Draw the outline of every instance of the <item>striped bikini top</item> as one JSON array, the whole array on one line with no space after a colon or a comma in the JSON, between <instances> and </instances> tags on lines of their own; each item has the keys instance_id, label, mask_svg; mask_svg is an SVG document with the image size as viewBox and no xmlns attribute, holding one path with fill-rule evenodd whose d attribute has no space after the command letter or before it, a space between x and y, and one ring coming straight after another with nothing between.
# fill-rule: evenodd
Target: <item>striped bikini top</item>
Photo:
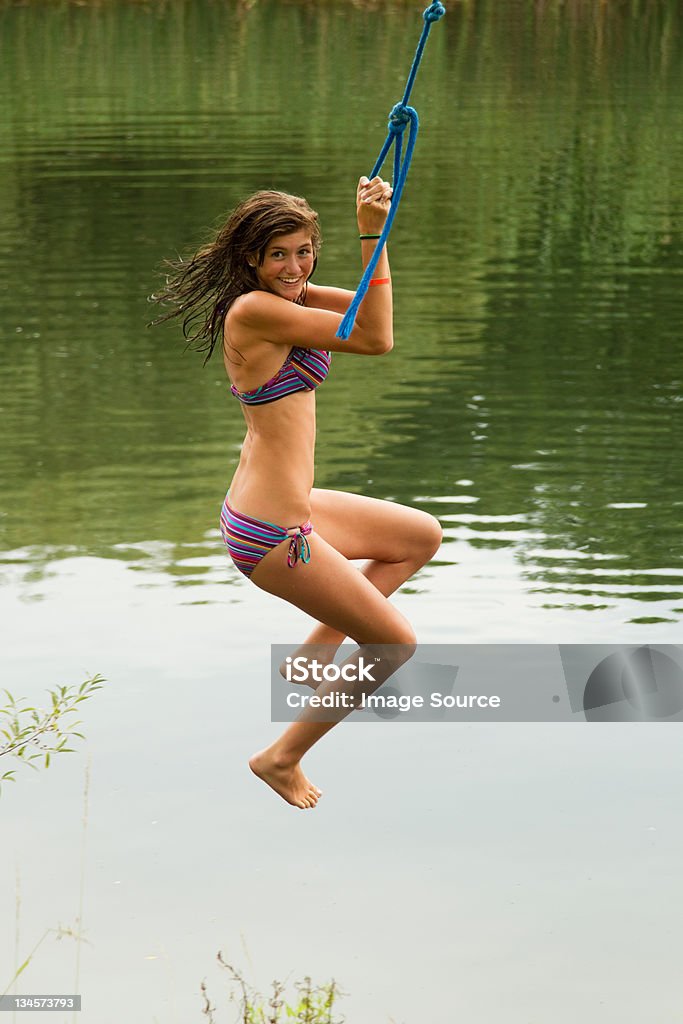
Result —
<instances>
[{"instance_id":1,"label":"striped bikini top","mask_svg":"<svg viewBox=\"0 0 683 1024\"><path fill-rule=\"evenodd\" d=\"M330 351L325 351L298 347L294 346L275 376L262 385L249 391L241 392L232 384L231 393L241 402L246 405L255 405L266 404L280 399L295 392L313 390L324 381L328 374L331 361Z\"/></svg>"}]
</instances>

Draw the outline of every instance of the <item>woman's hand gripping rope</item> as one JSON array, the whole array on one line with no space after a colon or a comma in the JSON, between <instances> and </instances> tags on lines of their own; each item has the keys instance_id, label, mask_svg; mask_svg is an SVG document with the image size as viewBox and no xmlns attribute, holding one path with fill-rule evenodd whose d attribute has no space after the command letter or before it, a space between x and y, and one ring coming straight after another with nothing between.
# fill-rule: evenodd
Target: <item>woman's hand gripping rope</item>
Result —
<instances>
[{"instance_id":1,"label":"woman's hand gripping rope","mask_svg":"<svg viewBox=\"0 0 683 1024\"><path fill-rule=\"evenodd\" d=\"M388 216L393 189L389 183L378 176L369 179L365 176L361 176L358 186L356 203L359 234L363 235L372 234L380 234Z\"/></svg>"}]
</instances>

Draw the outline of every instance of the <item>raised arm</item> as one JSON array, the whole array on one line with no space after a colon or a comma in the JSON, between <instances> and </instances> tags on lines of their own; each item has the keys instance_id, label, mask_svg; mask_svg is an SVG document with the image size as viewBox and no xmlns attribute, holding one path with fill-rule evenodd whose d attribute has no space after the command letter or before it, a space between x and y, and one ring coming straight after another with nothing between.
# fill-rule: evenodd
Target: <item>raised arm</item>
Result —
<instances>
[{"instance_id":1,"label":"raised arm","mask_svg":"<svg viewBox=\"0 0 683 1024\"><path fill-rule=\"evenodd\" d=\"M359 308L355 326L348 340L353 338L358 328L369 336L383 340L383 353L393 348L393 313L392 286L386 245L381 254L368 291ZM375 249L377 239L361 237L367 235L380 235L389 211L392 188L378 176L371 181L361 176L357 191L357 217L361 248L363 270L367 266Z\"/></svg>"}]
</instances>

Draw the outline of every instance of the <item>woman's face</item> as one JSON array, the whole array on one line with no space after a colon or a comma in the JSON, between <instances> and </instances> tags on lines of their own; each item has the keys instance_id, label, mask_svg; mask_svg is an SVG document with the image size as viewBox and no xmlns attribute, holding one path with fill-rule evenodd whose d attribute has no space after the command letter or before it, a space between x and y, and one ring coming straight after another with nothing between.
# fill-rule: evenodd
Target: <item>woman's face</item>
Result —
<instances>
[{"instance_id":1,"label":"woman's face","mask_svg":"<svg viewBox=\"0 0 683 1024\"><path fill-rule=\"evenodd\" d=\"M315 257L310 235L304 229L285 235L274 236L266 246L263 265L254 267L261 287L291 301L297 298L313 270Z\"/></svg>"}]
</instances>

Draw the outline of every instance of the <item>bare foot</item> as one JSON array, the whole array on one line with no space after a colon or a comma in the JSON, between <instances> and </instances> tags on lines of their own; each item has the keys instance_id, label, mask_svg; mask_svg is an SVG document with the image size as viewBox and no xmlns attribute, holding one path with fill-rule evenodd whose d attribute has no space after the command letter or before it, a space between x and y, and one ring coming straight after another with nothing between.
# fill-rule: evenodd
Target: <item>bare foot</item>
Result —
<instances>
[{"instance_id":1,"label":"bare foot","mask_svg":"<svg viewBox=\"0 0 683 1024\"><path fill-rule=\"evenodd\" d=\"M249 765L252 771L267 784L287 802L294 806L304 809L315 807L322 792L306 778L298 762L294 765L285 766L278 763L271 753L266 749L252 756L249 761Z\"/></svg>"}]
</instances>

